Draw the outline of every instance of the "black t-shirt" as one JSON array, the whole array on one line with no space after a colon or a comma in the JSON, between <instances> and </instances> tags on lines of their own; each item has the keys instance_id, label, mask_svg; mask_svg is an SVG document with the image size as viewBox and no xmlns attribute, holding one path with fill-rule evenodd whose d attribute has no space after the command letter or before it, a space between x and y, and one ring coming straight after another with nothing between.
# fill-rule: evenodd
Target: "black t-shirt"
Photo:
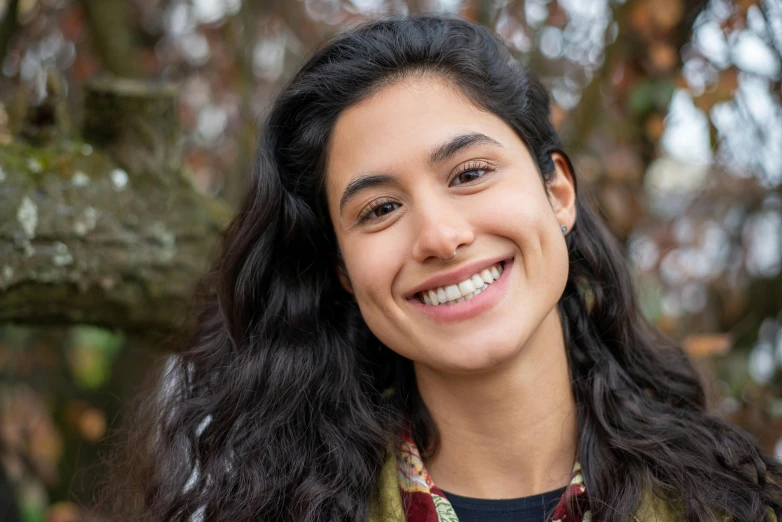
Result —
<instances>
[{"instance_id":1,"label":"black t-shirt","mask_svg":"<svg viewBox=\"0 0 782 522\"><path fill-rule=\"evenodd\" d=\"M451 504L460 522L543 522L547 520L563 495L566 488L560 489L536 495L520 498L495 500L471 498L443 492Z\"/></svg>"}]
</instances>

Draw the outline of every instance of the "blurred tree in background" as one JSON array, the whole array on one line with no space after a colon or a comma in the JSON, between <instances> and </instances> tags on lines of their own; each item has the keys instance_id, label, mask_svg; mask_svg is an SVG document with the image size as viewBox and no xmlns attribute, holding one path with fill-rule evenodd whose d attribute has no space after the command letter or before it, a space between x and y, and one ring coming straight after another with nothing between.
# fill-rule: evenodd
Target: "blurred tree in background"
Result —
<instances>
[{"instance_id":1,"label":"blurred tree in background","mask_svg":"<svg viewBox=\"0 0 782 522\"><path fill-rule=\"evenodd\" d=\"M15 490L23 521L77 521L102 472L97 446L170 343L163 342L185 316L193 279L206 267L216 235L241 196L264 110L281 85L331 33L381 14L438 11L472 19L496 30L548 84L554 99L553 117L583 184L631 258L647 318L681 342L703 372L715 412L753 432L770 452L782 453L782 188L782 2L777 0L0 0L0 445L3 468ZM108 144L100 137L125 129Z\"/></svg>"}]
</instances>

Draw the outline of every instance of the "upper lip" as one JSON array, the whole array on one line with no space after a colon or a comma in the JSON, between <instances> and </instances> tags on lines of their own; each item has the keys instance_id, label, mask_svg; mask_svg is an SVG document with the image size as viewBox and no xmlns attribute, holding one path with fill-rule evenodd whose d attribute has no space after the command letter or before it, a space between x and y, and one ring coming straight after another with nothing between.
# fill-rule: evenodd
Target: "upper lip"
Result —
<instances>
[{"instance_id":1,"label":"upper lip","mask_svg":"<svg viewBox=\"0 0 782 522\"><path fill-rule=\"evenodd\" d=\"M445 286L457 284L465 280L469 277L501 261L509 259L508 255L485 260L480 260L462 265L462 266L452 271L436 275L424 281L419 285L412 289L407 297L409 299L414 298L419 292Z\"/></svg>"}]
</instances>

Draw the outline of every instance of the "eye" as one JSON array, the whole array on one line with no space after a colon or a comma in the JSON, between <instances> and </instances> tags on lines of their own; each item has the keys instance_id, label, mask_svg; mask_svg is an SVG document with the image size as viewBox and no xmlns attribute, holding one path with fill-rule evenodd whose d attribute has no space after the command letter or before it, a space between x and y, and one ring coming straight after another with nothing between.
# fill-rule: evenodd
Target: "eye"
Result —
<instances>
[{"instance_id":1,"label":"eye","mask_svg":"<svg viewBox=\"0 0 782 522\"><path fill-rule=\"evenodd\" d=\"M379 199L370 203L367 207L361 214L359 218L359 223L363 223L367 221L379 219L392 212L400 205L393 200L387 199Z\"/></svg>"},{"instance_id":2,"label":"eye","mask_svg":"<svg viewBox=\"0 0 782 522\"><path fill-rule=\"evenodd\" d=\"M490 165L480 162L472 162L463 166L460 170L452 179L452 184L458 185L470 183L484 176L486 173L494 170Z\"/></svg>"}]
</instances>

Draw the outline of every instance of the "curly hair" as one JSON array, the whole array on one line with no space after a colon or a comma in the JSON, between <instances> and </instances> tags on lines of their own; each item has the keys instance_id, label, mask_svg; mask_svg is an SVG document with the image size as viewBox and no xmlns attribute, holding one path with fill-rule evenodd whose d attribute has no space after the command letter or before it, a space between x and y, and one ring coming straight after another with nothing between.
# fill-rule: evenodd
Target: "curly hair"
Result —
<instances>
[{"instance_id":1,"label":"curly hair","mask_svg":"<svg viewBox=\"0 0 782 522\"><path fill-rule=\"evenodd\" d=\"M551 154L564 151L549 120L550 100L546 89L493 32L467 21L431 15L375 20L338 35L308 60L278 96L266 117L248 189L234 220L224 234L219 257L200 285L201 304L194 328L138 412L129 449L132 460L121 495L128 507L125 518L149 521L359 521L367 518L369 502L399 423L409 421L417 445L430 456L438 447L438 432L417 391L411 363L381 344L366 325L354 300L339 284L336 267L342 262L324 195L324 168L337 115L383 87L412 74L436 74L457 86L475 105L502 118L525 144L547 183L555 172ZM625 522L646 490L680 506L681 519L694 522L728 516L741 521L763 520L767 509L782 512L781 467L743 431L706 413L704 388L683 351L656 331L640 314L624 254L579 190L576 225L567 236L570 269L565 291L558 303L578 417L580 457L594 520Z\"/></svg>"}]
</instances>

